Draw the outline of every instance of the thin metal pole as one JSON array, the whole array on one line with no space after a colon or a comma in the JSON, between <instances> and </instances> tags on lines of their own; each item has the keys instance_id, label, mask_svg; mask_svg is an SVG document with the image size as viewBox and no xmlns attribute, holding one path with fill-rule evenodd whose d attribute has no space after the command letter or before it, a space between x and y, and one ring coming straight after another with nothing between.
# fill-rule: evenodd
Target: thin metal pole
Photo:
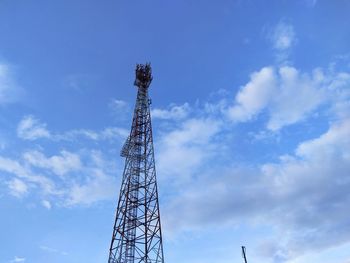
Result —
<instances>
[{"instance_id":1,"label":"thin metal pole","mask_svg":"<svg viewBox=\"0 0 350 263\"><path fill-rule=\"evenodd\" d=\"M242 246L242 255L244 259L244 262L247 263L246 253L246 249L245 246Z\"/></svg>"}]
</instances>

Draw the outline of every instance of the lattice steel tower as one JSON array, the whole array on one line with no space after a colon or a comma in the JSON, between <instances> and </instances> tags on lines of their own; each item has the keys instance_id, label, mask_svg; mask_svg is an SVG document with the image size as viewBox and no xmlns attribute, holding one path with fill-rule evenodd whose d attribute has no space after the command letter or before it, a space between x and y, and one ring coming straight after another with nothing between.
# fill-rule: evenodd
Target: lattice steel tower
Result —
<instances>
[{"instance_id":1,"label":"lattice steel tower","mask_svg":"<svg viewBox=\"0 0 350 263\"><path fill-rule=\"evenodd\" d=\"M148 94L148 89L152 79L151 68L149 64L143 65L138 64L136 67L136 77L134 85L138 87L138 91L130 135L127 139L121 151L121 156L126 158L116 215L111 243L108 263L136 263L140 262L153 263L164 263L161 228L155 167L150 108L150 100Z\"/></svg>"}]
</instances>

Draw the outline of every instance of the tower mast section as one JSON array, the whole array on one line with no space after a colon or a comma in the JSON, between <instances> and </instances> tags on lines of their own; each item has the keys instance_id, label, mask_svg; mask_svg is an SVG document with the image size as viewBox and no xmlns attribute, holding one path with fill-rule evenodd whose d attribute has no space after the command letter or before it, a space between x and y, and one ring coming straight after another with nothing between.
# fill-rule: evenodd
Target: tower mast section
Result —
<instances>
[{"instance_id":1,"label":"tower mast section","mask_svg":"<svg viewBox=\"0 0 350 263\"><path fill-rule=\"evenodd\" d=\"M150 64L137 64L135 74L135 80L134 84L138 89L130 134L125 143L121 151L121 156L125 158L125 164L113 231L109 254L108 263L164 263L163 247L156 176L150 109L150 102L148 91L152 78L152 72Z\"/></svg>"}]
</instances>

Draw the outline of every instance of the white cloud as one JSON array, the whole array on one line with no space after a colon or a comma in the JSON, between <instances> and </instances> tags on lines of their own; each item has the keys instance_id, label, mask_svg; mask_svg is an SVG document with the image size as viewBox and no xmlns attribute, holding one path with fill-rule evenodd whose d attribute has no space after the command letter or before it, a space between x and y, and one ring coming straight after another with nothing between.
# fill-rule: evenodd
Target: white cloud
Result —
<instances>
[{"instance_id":1,"label":"white cloud","mask_svg":"<svg viewBox=\"0 0 350 263\"><path fill-rule=\"evenodd\" d=\"M0 170L1 170L9 174L11 174L19 178L24 181L40 186L44 193L48 194L55 195L59 194L55 188L53 181L52 181L46 177L41 175L33 174L30 168L31 167L21 165L18 161L7 158L0 156ZM28 183L27 186L28 188Z\"/></svg>"},{"instance_id":2,"label":"white cloud","mask_svg":"<svg viewBox=\"0 0 350 263\"><path fill-rule=\"evenodd\" d=\"M16 257L12 260L10 261L13 262L23 262L27 259L26 258L15 256Z\"/></svg>"},{"instance_id":3,"label":"white cloud","mask_svg":"<svg viewBox=\"0 0 350 263\"><path fill-rule=\"evenodd\" d=\"M32 141L44 138L47 138L54 141L73 141L79 138L84 138L96 141L101 140L108 140L123 139L128 136L128 132L126 129L117 127L108 127L100 131L96 131L87 129L76 129L70 130L66 132L60 133L55 133L47 129L47 124L42 122L33 116L29 115L24 117L19 123L17 129L17 136L22 139L27 140L32 140Z\"/></svg>"},{"instance_id":4,"label":"white cloud","mask_svg":"<svg viewBox=\"0 0 350 263\"><path fill-rule=\"evenodd\" d=\"M125 138L129 135L129 131L125 129L116 127L108 127L101 131L100 136L101 139L108 139Z\"/></svg>"},{"instance_id":5,"label":"white cloud","mask_svg":"<svg viewBox=\"0 0 350 263\"><path fill-rule=\"evenodd\" d=\"M21 180L17 178L15 178L8 182L8 186L11 194L12 195L19 198L23 196L28 192L28 188L26 184L26 183Z\"/></svg>"},{"instance_id":6,"label":"white cloud","mask_svg":"<svg viewBox=\"0 0 350 263\"><path fill-rule=\"evenodd\" d=\"M350 151L350 119L344 119L331 125L328 131L317 138L303 142L296 148L294 154L281 156L279 161L264 164L255 168L240 168L230 165L223 168L215 164L215 158L211 160L212 166L202 172L202 176L194 179L168 204L163 212L166 231L184 231L201 230L213 227L224 227L230 225L234 226L243 222L257 226L269 227L274 231L264 239L274 238L269 245L270 249L262 247L257 249L262 250L269 259L273 258L279 262L292 262L291 260L310 251L321 250L350 242L348 215L347 209L350 204L350 195L348 190L350 186ZM277 241L276 232L279 237ZM181 217L175 216L181 214Z\"/></svg>"},{"instance_id":7,"label":"white cloud","mask_svg":"<svg viewBox=\"0 0 350 263\"><path fill-rule=\"evenodd\" d=\"M346 210L350 203L350 196L347 189L350 185L349 173L350 169L350 141L349 137L350 131L350 118L330 126L329 130L318 138L301 143L296 150L295 156L282 157L280 163L274 164L267 164L262 167L263 174L272 188L274 196L279 203L271 212L270 220L274 221L279 225L280 231L293 231L287 243L290 257L296 257L310 249L321 249L350 242L348 216ZM283 230L287 225L289 229Z\"/></svg>"},{"instance_id":8,"label":"white cloud","mask_svg":"<svg viewBox=\"0 0 350 263\"><path fill-rule=\"evenodd\" d=\"M316 158L317 161L325 155L335 154L339 160L344 159L350 161L350 151L348 145L350 148L350 119L346 119L339 123L333 124L331 128L324 134L318 138L301 143L298 147L296 151L296 155L306 158Z\"/></svg>"},{"instance_id":9,"label":"white cloud","mask_svg":"<svg viewBox=\"0 0 350 263\"><path fill-rule=\"evenodd\" d=\"M190 107L188 103L184 103L183 105L178 105L174 104L170 105L169 109L153 109L151 113L153 119L173 119L177 120L186 118L188 116L190 109Z\"/></svg>"},{"instance_id":10,"label":"white cloud","mask_svg":"<svg viewBox=\"0 0 350 263\"><path fill-rule=\"evenodd\" d=\"M94 169L93 174L87 181L86 183L76 183L72 185L68 192L68 196L65 202L67 206L82 205L90 205L96 202L106 200L111 200L115 197L118 190L118 183L115 177L110 176L106 175L103 171L98 169Z\"/></svg>"},{"instance_id":11,"label":"white cloud","mask_svg":"<svg viewBox=\"0 0 350 263\"><path fill-rule=\"evenodd\" d=\"M113 127L108 127L100 131L97 131L85 129L78 129L69 131L62 134L55 134L53 137L54 140L61 141L59 140L66 141L72 141L77 139L78 138L86 137L85 138L96 141L103 140L108 140L125 139L128 135L128 130L124 129L125 128Z\"/></svg>"},{"instance_id":12,"label":"white cloud","mask_svg":"<svg viewBox=\"0 0 350 263\"><path fill-rule=\"evenodd\" d=\"M214 120L210 119L197 119L193 118L183 122L180 128L170 132L165 135L163 139L164 144L172 146L183 145L204 145L209 142L209 141L219 130L219 125L220 125L219 121Z\"/></svg>"},{"instance_id":13,"label":"white cloud","mask_svg":"<svg viewBox=\"0 0 350 263\"><path fill-rule=\"evenodd\" d=\"M327 94L331 101L331 107L332 113L334 113L338 118L342 119L348 117L350 112L350 74L345 72L341 72L339 73L335 73L334 77L330 78L329 81L330 83L328 89L328 94Z\"/></svg>"},{"instance_id":14,"label":"white cloud","mask_svg":"<svg viewBox=\"0 0 350 263\"><path fill-rule=\"evenodd\" d=\"M24 160L29 164L33 166L50 170L54 173L60 176L67 174L67 173L81 169L82 167L81 161L79 155L78 155L64 150L60 152L60 155L56 155L49 157L47 157L42 153L38 151L28 151L23 154Z\"/></svg>"},{"instance_id":15,"label":"white cloud","mask_svg":"<svg viewBox=\"0 0 350 263\"><path fill-rule=\"evenodd\" d=\"M15 174L19 177L26 178L24 177L28 177L28 170L21 166L18 162L11 159L0 156L0 170L2 170L6 172Z\"/></svg>"},{"instance_id":16,"label":"white cloud","mask_svg":"<svg viewBox=\"0 0 350 263\"><path fill-rule=\"evenodd\" d=\"M276 90L276 75L272 67L264 67L259 71L253 73L250 77L250 81L246 85L242 87L236 96L235 101L235 105L228 110L228 114L230 118L234 121L246 121L250 120L263 109L265 108L270 101Z\"/></svg>"},{"instance_id":17,"label":"white cloud","mask_svg":"<svg viewBox=\"0 0 350 263\"><path fill-rule=\"evenodd\" d=\"M97 151L81 151L80 155L62 150L59 155L47 157L41 152L33 150L24 152L21 160L15 160L8 158L0 157L0 171L4 171L11 179L8 185L11 194L17 197L20 197L30 192L37 195L41 200L41 205L51 210L52 205L61 206L66 206L89 205L101 201L113 199L119 183L114 176L110 175L111 171L116 172L117 169L114 163L105 159L101 152ZM53 177L52 173L59 175ZM79 173L74 172L79 171Z\"/></svg>"},{"instance_id":18,"label":"white cloud","mask_svg":"<svg viewBox=\"0 0 350 263\"><path fill-rule=\"evenodd\" d=\"M283 51L284 51L290 48L294 45L296 41L296 37L294 29L294 27L290 24L283 22L281 22L277 24L277 25L274 29L271 38L273 46L276 50Z\"/></svg>"},{"instance_id":19,"label":"white cloud","mask_svg":"<svg viewBox=\"0 0 350 263\"><path fill-rule=\"evenodd\" d=\"M189 119L182 123L180 127L165 133L157 142L157 151L156 155L157 159L157 167L162 177L174 177L179 184L183 180L187 180L188 178L198 166L203 164L203 160L215 152L215 148L212 142L214 137L220 130L220 122L215 120L207 119Z\"/></svg>"},{"instance_id":20,"label":"white cloud","mask_svg":"<svg viewBox=\"0 0 350 263\"><path fill-rule=\"evenodd\" d=\"M311 114L323 104L327 104L336 115L344 117L349 112L350 106L349 98L350 94L348 87L350 87L350 74L341 72L339 73L329 73L325 74L321 69L316 69L309 73L302 72L291 66L281 66L277 70L271 67L265 67L259 71L252 74L249 82L244 86L240 90L236 96L234 105L227 109L228 117L235 122L242 122L249 121L266 110L268 114L267 130L276 131L286 126L300 122L311 116Z\"/></svg>"},{"instance_id":21,"label":"white cloud","mask_svg":"<svg viewBox=\"0 0 350 263\"><path fill-rule=\"evenodd\" d=\"M41 138L48 138L50 137L50 133L46 128L46 124L41 122L37 119L32 116L28 115L30 116L25 116L19 123L17 129L17 134L19 138L27 140L35 140Z\"/></svg>"},{"instance_id":22,"label":"white cloud","mask_svg":"<svg viewBox=\"0 0 350 263\"><path fill-rule=\"evenodd\" d=\"M55 135L55 139L60 140L73 140L77 138L78 137L84 137L93 140L99 140L100 136L98 132L91 130L83 129L79 129L77 130L72 130L65 133L61 135Z\"/></svg>"},{"instance_id":23,"label":"white cloud","mask_svg":"<svg viewBox=\"0 0 350 263\"><path fill-rule=\"evenodd\" d=\"M41 204L46 208L47 208L49 211L52 207L51 203L47 200L42 200Z\"/></svg>"},{"instance_id":24,"label":"white cloud","mask_svg":"<svg viewBox=\"0 0 350 263\"><path fill-rule=\"evenodd\" d=\"M67 194L66 205L68 206L81 205L90 205L96 202L107 200L114 200L116 196L115 197L115 193L119 190L118 186L120 186L120 177L114 175L117 174L121 177L122 169L118 168L115 164L114 160L112 161L106 159L102 152L98 151L89 151L89 165L86 169L86 173L87 175L85 180L79 182L75 182L70 188Z\"/></svg>"},{"instance_id":25,"label":"white cloud","mask_svg":"<svg viewBox=\"0 0 350 263\"><path fill-rule=\"evenodd\" d=\"M270 117L267 126L267 128L273 131L278 130L284 126L292 124L302 120L306 117L322 103L326 100L326 95L325 78L321 70L316 70L311 74L300 73L295 67L282 67L279 69L278 80L279 85L276 88L275 93L271 98L269 107Z\"/></svg>"}]
</instances>

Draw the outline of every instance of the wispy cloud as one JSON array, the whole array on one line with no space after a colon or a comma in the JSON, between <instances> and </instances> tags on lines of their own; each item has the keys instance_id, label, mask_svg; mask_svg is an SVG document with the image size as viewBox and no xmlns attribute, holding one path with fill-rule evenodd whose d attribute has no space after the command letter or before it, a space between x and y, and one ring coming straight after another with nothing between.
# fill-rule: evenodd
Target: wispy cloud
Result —
<instances>
[{"instance_id":1,"label":"wispy cloud","mask_svg":"<svg viewBox=\"0 0 350 263\"><path fill-rule=\"evenodd\" d=\"M13 72L10 65L6 63L0 61L0 105L6 104L9 103L16 101L19 97L22 91L22 90L18 85L15 80Z\"/></svg>"},{"instance_id":2,"label":"wispy cloud","mask_svg":"<svg viewBox=\"0 0 350 263\"><path fill-rule=\"evenodd\" d=\"M13 183L9 185L11 192L15 189L19 190L23 193L27 191L29 192L30 188L35 185L39 186L43 193L53 195L58 195L59 193L55 187L54 182L50 179L45 176L36 174L31 171L30 166L22 165L19 161L11 159L6 157L0 156L0 170L17 178L21 180L25 186L21 182L17 181L17 183Z\"/></svg>"},{"instance_id":3,"label":"wispy cloud","mask_svg":"<svg viewBox=\"0 0 350 263\"><path fill-rule=\"evenodd\" d=\"M54 140L58 140L56 141L62 140L71 141L76 139L77 138L84 138L96 141L103 140L112 140L125 139L128 135L128 130L118 127L107 127L102 130L98 131L97 131L86 129L79 129L71 130L61 134L56 134L51 138Z\"/></svg>"},{"instance_id":4,"label":"wispy cloud","mask_svg":"<svg viewBox=\"0 0 350 263\"><path fill-rule=\"evenodd\" d=\"M305 2L308 6L313 7L315 7L317 4L318 0L305 0Z\"/></svg>"},{"instance_id":5,"label":"wispy cloud","mask_svg":"<svg viewBox=\"0 0 350 263\"><path fill-rule=\"evenodd\" d=\"M55 174L61 176L66 174L69 172L78 170L82 168L82 164L79 155L64 150L60 152L60 155L55 155L50 157L46 157L43 153L36 150L32 151L28 151L23 154L23 157L26 162L32 166L42 168L51 171Z\"/></svg>"},{"instance_id":6,"label":"wispy cloud","mask_svg":"<svg viewBox=\"0 0 350 263\"><path fill-rule=\"evenodd\" d=\"M53 253L60 254L65 256L69 254L68 253L64 251L61 251L55 248L50 247L42 245L38 247L40 248L40 249L44 251L49 253Z\"/></svg>"},{"instance_id":7,"label":"wispy cloud","mask_svg":"<svg viewBox=\"0 0 350 263\"><path fill-rule=\"evenodd\" d=\"M296 37L294 29L294 27L290 24L283 22L279 22L275 28L274 28L272 36L272 41L273 47L277 50L283 51L288 49L292 47L295 43L296 41Z\"/></svg>"},{"instance_id":8,"label":"wispy cloud","mask_svg":"<svg viewBox=\"0 0 350 263\"><path fill-rule=\"evenodd\" d=\"M220 122L216 120L212 119L191 118L183 122L180 127L175 128L163 134L157 141L158 150L157 154L158 160L157 158L158 169L162 177L172 178L179 184L180 184L188 180L195 170L196 171L200 165L201 166L206 158L215 152L215 147L212 143L214 137L220 130Z\"/></svg>"},{"instance_id":9,"label":"wispy cloud","mask_svg":"<svg viewBox=\"0 0 350 263\"><path fill-rule=\"evenodd\" d=\"M106 140L123 139L128 136L128 132L126 129L118 127L108 127L100 131L96 131L87 129L75 129L71 130L61 133L56 133L51 131L47 128L47 124L41 121L32 115L27 115L29 116L24 116L17 126L17 136L24 140L30 140L32 141L42 139L49 139L55 141L72 141L78 138L83 138L96 141L101 140Z\"/></svg>"},{"instance_id":10,"label":"wispy cloud","mask_svg":"<svg viewBox=\"0 0 350 263\"><path fill-rule=\"evenodd\" d=\"M117 99L112 99L109 104L110 109L115 112L118 113L122 112L121 111L125 112L128 108L128 103L125 101Z\"/></svg>"},{"instance_id":11,"label":"wispy cloud","mask_svg":"<svg viewBox=\"0 0 350 263\"><path fill-rule=\"evenodd\" d=\"M70 74L64 77L63 82L63 86L67 87L68 89L79 92L85 91L93 87L96 82L98 78L98 76L91 74L85 74L77 73L75 74Z\"/></svg>"},{"instance_id":12,"label":"wispy cloud","mask_svg":"<svg viewBox=\"0 0 350 263\"><path fill-rule=\"evenodd\" d=\"M108 105L109 109L111 114L114 119L119 121L123 121L127 120L131 113L131 111L129 103L123 100L114 98L112 99L111 99Z\"/></svg>"},{"instance_id":13,"label":"wispy cloud","mask_svg":"<svg viewBox=\"0 0 350 263\"><path fill-rule=\"evenodd\" d=\"M293 46L297 43L297 39L294 27L292 24L285 21L280 21L277 25L269 30L267 34L267 37L271 44L276 56L277 62L282 63L280 62L284 63L287 60L291 50Z\"/></svg>"},{"instance_id":14,"label":"wispy cloud","mask_svg":"<svg viewBox=\"0 0 350 263\"><path fill-rule=\"evenodd\" d=\"M152 110L151 115L152 113L152 118L157 119L172 119L177 120L186 118L188 116L190 109L190 107L188 103L185 103L182 105L171 104L167 109L163 109L157 108Z\"/></svg>"},{"instance_id":15,"label":"wispy cloud","mask_svg":"<svg viewBox=\"0 0 350 263\"><path fill-rule=\"evenodd\" d=\"M46 208L47 208L49 211L52 207L51 203L47 200L42 200L41 204Z\"/></svg>"},{"instance_id":16,"label":"wispy cloud","mask_svg":"<svg viewBox=\"0 0 350 263\"><path fill-rule=\"evenodd\" d=\"M17 178L14 178L8 182L8 186L11 194L12 195L19 198L20 197L24 196L28 191L28 187L26 183L23 181Z\"/></svg>"},{"instance_id":17,"label":"wispy cloud","mask_svg":"<svg viewBox=\"0 0 350 263\"><path fill-rule=\"evenodd\" d=\"M113 199L118 183L115 177L109 173L117 170L114 163L110 161L106 161L101 152L97 151L84 151L79 154L65 151L61 151L61 155L47 157L41 152L34 150L24 152L21 159L17 160L6 158L0 156L0 169L11 178L7 185L11 194L19 198L27 194L36 194L41 199L41 205L50 210L54 201L54 205L63 206L90 205L100 201ZM79 169L79 175L73 173Z\"/></svg>"},{"instance_id":18,"label":"wispy cloud","mask_svg":"<svg viewBox=\"0 0 350 263\"><path fill-rule=\"evenodd\" d=\"M67 199L65 203L67 206L84 205L90 205L97 202L105 200L113 200L117 191L117 187L119 184L115 177L110 176L100 170L95 170L93 174L90 177L89 181L85 183L76 183L72 185L68 193Z\"/></svg>"},{"instance_id":19,"label":"wispy cloud","mask_svg":"<svg viewBox=\"0 0 350 263\"><path fill-rule=\"evenodd\" d=\"M22 257L15 256L15 258L9 262L22 262L26 261L26 258Z\"/></svg>"},{"instance_id":20,"label":"wispy cloud","mask_svg":"<svg viewBox=\"0 0 350 263\"><path fill-rule=\"evenodd\" d=\"M51 134L50 133L47 129L46 127L47 125L46 124L41 122L33 116L29 115L30 116L25 116L19 123L17 129L17 134L19 138L27 140L35 140L41 138L50 138Z\"/></svg>"}]
</instances>

